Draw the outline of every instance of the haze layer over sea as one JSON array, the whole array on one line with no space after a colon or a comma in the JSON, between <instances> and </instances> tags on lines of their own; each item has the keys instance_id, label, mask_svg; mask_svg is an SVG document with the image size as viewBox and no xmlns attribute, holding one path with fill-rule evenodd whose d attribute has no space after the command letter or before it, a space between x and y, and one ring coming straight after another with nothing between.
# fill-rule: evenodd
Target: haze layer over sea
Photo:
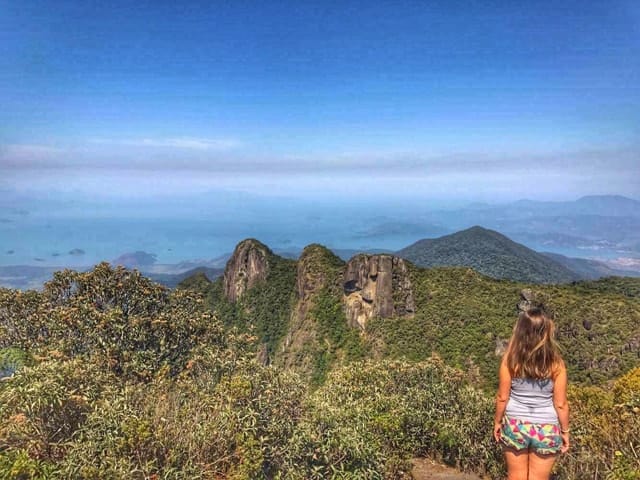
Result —
<instances>
[{"instance_id":1,"label":"haze layer over sea","mask_svg":"<svg viewBox=\"0 0 640 480\"><path fill-rule=\"evenodd\" d=\"M211 259L232 251L236 244L244 238L256 238L274 248L294 251L310 243L321 243L331 248L354 249L369 249L374 248L399 249L423 237L447 233L445 226L435 230L423 225L408 213L401 215L398 208L350 204L337 204L326 206L299 205L285 201L267 203L245 202L212 208L195 204L179 213L160 206L154 211L135 216L134 212L97 210L88 209L83 212L59 212L55 214L23 210L5 216L0 223L0 265L87 266L104 260L111 261L126 252L142 251L156 255L158 263L174 263L195 259Z\"/></svg>"}]
</instances>

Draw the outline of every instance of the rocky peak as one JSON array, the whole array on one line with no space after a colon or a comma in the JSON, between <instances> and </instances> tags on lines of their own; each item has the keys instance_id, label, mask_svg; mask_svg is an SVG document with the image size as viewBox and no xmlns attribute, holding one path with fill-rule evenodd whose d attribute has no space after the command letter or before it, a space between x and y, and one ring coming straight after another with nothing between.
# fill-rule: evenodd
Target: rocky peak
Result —
<instances>
[{"instance_id":1,"label":"rocky peak","mask_svg":"<svg viewBox=\"0 0 640 480\"><path fill-rule=\"evenodd\" d=\"M247 239L239 243L236 247L233 254L226 265L223 277L223 284L225 295L231 302L236 302L243 294L257 283L266 279L269 266L268 260L272 253L269 248L260 242L254 239Z\"/></svg>"},{"instance_id":2,"label":"rocky peak","mask_svg":"<svg viewBox=\"0 0 640 480\"><path fill-rule=\"evenodd\" d=\"M345 310L350 325L364 328L368 320L374 317L411 316L415 310L414 297L409 273L406 262L401 258L386 254L374 255L361 254L352 258L347 264L343 279Z\"/></svg>"},{"instance_id":3,"label":"rocky peak","mask_svg":"<svg viewBox=\"0 0 640 480\"><path fill-rule=\"evenodd\" d=\"M542 292L532 290L527 288L520 291L520 300L516 306L518 314L526 311L532 308L541 308L550 318L554 318L554 311L550 304L550 298Z\"/></svg>"},{"instance_id":4,"label":"rocky peak","mask_svg":"<svg viewBox=\"0 0 640 480\"><path fill-rule=\"evenodd\" d=\"M327 248L318 244L313 244L305 247L297 263L297 281L296 285L297 295L300 300L304 300L317 291L326 284L330 268L340 268L344 265L343 261Z\"/></svg>"}]
</instances>

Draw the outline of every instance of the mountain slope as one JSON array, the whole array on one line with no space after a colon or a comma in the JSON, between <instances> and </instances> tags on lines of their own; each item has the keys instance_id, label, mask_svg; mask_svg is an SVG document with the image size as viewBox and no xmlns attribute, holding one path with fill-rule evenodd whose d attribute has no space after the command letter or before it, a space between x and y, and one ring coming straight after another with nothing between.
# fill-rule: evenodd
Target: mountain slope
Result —
<instances>
[{"instance_id":1,"label":"mountain slope","mask_svg":"<svg viewBox=\"0 0 640 480\"><path fill-rule=\"evenodd\" d=\"M398 255L422 267L453 266L464 266L473 268L479 272L494 278L539 283L560 283L573 281L581 278L577 274L551 259L511 240L498 232L476 226L466 230L434 239L421 240L397 252Z\"/></svg>"},{"instance_id":2,"label":"mountain slope","mask_svg":"<svg viewBox=\"0 0 640 480\"><path fill-rule=\"evenodd\" d=\"M224 269L217 268L201 267L197 267L190 270L178 274L148 273L144 273L146 276L154 281L170 288L175 288L184 281L195 276L199 276L207 281L213 280L222 275Z\"/></svg>"}]
</instances>

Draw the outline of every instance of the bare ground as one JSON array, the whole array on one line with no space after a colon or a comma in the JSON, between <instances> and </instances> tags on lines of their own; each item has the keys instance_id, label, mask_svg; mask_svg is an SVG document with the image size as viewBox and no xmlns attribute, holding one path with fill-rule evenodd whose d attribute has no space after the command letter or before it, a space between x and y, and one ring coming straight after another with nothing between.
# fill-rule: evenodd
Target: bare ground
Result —
<instances>
[{"instance_id":1,"label":"bare ground","mask_svg":"<svg viewBox=\"0 0 640 480\"><path fill-rule=\"evenodd\" d=\"M451 467L445 466L427 458L414 458L412 461L413 467L411 473L414 480L482 480L482 478L474 474L463 473Z\"/></svg>"}]
</instances>

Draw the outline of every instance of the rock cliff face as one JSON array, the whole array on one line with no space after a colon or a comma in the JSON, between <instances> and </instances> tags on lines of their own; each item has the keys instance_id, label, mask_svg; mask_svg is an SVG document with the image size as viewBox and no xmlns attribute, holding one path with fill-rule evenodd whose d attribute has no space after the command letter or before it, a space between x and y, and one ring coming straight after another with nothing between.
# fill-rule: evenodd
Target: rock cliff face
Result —
<instances>
[{"instance_id":1,"label":"rock cliff face","mask_svg":"<svg viewBox=\"0 0 640 480\"><path fill-rule=\"evenodd\" d=\"M515 323L518 315L537 305L539 301L534 291L530 289L524 289L520 291L520 297L518 302L516 305L516 314L511 320L515 326ZM498 357L502 357L505 353L509 342L509 338L503 338L496 336L495 339L495 347L494 354Z\"/></svg>"},{"instance_id":2,"label":"rock cliff face","mask_svg":"<svg viewBox=\"0 0 640 480\"><path fill-rule=\"evenodd\" d=\"M374 317L411 316L415 313L414 296L406 262L401 258L389 255L369 255L361 254L352 258L347 264L343 279L345 311L349 324L354 327L364 328L368 320Z\"/></svg>"},{"instance_id":3,"label":"rock cliff face","mask_svg":"<svg viewBox=\"0 0 640 480\"><path fill-rule=\"evenodd\" d=\"M223 277L223 286L226 297L232 302L236 302L244 293L258 282L266 279L269 266L268 259L272 253L265 245L254 239L249 239L243 241L238 244L231 258L227 263Z\"/></svg>"}]
</instances>

